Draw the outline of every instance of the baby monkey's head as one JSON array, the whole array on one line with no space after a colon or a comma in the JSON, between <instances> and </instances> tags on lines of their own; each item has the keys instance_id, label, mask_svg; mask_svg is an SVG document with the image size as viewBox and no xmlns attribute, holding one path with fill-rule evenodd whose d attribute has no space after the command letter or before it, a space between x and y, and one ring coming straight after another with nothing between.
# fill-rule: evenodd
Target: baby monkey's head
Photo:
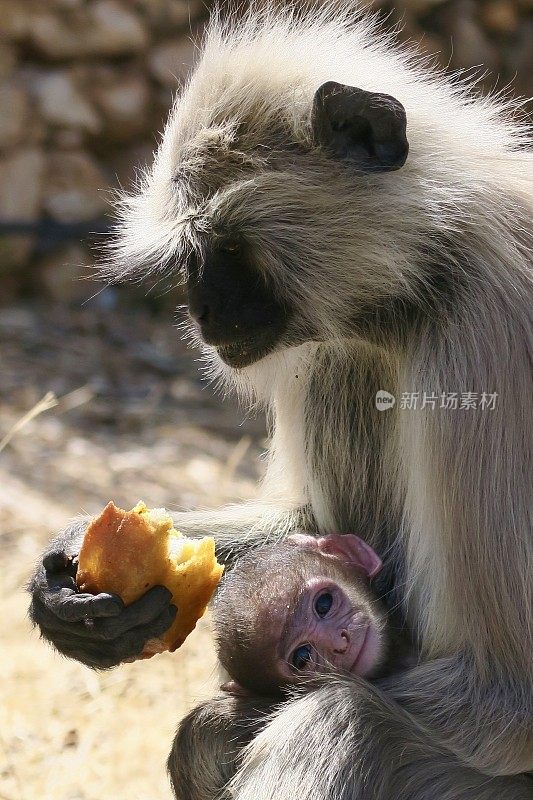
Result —
<instances>
[{"instance_id":1,"label":"baby monkey's head","mask_svg":"<svg viewBox=\"0 0 533 800\"><path fill-rule=\"evenodd\" d=\"M265 695L278 695L284 688L307 680L320 673L354 674L364 676L374 675L383 663L387 649L385 611L370 588L370 580L381 568L380 558L364 541L352 534L326 536L318 538L303 534L295 534L282 543L259 548L244 556L225 577L216 598L214 616L216 637L220 661L231 677L233 688Z\"/></svg>"}]
</instances>

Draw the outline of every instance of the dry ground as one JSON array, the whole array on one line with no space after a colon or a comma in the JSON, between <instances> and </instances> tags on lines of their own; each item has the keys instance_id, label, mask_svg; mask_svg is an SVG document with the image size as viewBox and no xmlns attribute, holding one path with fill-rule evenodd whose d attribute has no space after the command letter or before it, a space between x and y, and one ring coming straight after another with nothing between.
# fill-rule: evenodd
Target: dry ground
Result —
<instances>
[{"instance_id":1,"label":"dry ground","mask_svg":"<svg viewBox=\"0 0 533 800\"><path fill-rule=\"evenodd\" d=\"M217 685L208 619L203 619L182 650L100 674L55 655L32 630L26 616L27 602L23 587L46 539L80 511L95 513L110 499L129 507L142 497L151 505L174 509L213 505L254 494L261 469L260 454L265 445L262 419L246 419L233 405L215 398L198 376L194 356L180 344L169 313L157 322L142 311L75 311L27 306L0 310L0 437L50 389L61 399L59 405L26 425L0 454L0 800L168 800L171 796L165 770L165 759L177 720L195 701L210 694Z\"/></svg>"}]
</instances>

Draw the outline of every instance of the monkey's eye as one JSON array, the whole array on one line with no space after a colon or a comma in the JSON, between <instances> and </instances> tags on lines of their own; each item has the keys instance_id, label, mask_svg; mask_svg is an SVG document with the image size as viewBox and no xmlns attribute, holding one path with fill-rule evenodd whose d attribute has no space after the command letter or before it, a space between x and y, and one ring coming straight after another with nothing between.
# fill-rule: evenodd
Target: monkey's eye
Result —
<instances>
[{"instance_id":1,"label":"monkey's eye","mask_svg":"<svg viewBox=\"0 0 533 800\"><path fill-rule=\"evenodd\" d=\"M291 659L291 664L296 670L301 671L305 669L312 660L312 651L311 646L306 644L298 647L293 653Z\"/></svg>"},{"instance_id":2,"label":"monkey's eye","mask_svg":"<svg viewBox=\"0 0 533 800\"><path fill-rule=\"evenodd\" d=\"M330 592L325 592L316 597L314 605L315 611L319 617L325 617L330 610L332 606L333 602L333 598Z\"/></svg>"},{"instance_id":3,"label":"monkey's eye","mask_svg":"<svg viewBox=\"0 0 533 800\"><path fill-rule=\"evenodd\" d=\"M240 251L240 245L238 241L234 240L227 240L219 245L219 249L224 252L234 254Z\"/></svg>"}]
</instances>

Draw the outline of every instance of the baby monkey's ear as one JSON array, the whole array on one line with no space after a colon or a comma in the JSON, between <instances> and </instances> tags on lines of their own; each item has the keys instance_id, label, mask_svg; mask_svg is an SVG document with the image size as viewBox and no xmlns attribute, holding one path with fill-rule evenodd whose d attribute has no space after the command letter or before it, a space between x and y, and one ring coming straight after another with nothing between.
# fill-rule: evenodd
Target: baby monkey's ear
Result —
<instances>
[{"instance_id":1,"label":"baby monkey's ear","mask_svg":"<svg viewBox=\"0 0 533 800\"><path fill-rule=\"evenodd\" d=\"M374 550L363 540L355 534L331 534L317 539L317 546L320 551L325 554L333 555L351 564L359 566L365 573L370 578L374 577L382 568L382 561Z\"/></svg>"},{"instance_id":2,"label":"baby monkey's ear","mask_svg":"<svg viewBox=\"0 0 533 800\"><path fill-rule=\"evenodd\" d=\"M334 556L347 563L360 567L369 578L373 577L382 569L382 561L374 550L364 541L354 534L332 534L318 538L305 534L294 534L288 538L292 542L307 549L315 549L324 554Z\"/></svg>"}]
</instances>

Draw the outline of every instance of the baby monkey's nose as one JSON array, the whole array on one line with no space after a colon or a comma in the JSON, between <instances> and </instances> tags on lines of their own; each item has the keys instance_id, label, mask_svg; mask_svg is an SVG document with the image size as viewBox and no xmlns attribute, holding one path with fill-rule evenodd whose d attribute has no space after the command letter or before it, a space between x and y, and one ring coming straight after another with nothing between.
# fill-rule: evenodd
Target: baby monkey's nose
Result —
<instances>
[{"instance_id":1,"label":"baby monkey's nose","mask_svg":"<svg viewBox=\"0 0 533 800\"><path fill-rule=\"evenodd\" d=\"M344 629L340 634L340 641L337 642L337 646L335 647L334 652L338 654L341 654L345 653L349 645L350 639L348 632Z\"/></svg>"}]
</instances>

